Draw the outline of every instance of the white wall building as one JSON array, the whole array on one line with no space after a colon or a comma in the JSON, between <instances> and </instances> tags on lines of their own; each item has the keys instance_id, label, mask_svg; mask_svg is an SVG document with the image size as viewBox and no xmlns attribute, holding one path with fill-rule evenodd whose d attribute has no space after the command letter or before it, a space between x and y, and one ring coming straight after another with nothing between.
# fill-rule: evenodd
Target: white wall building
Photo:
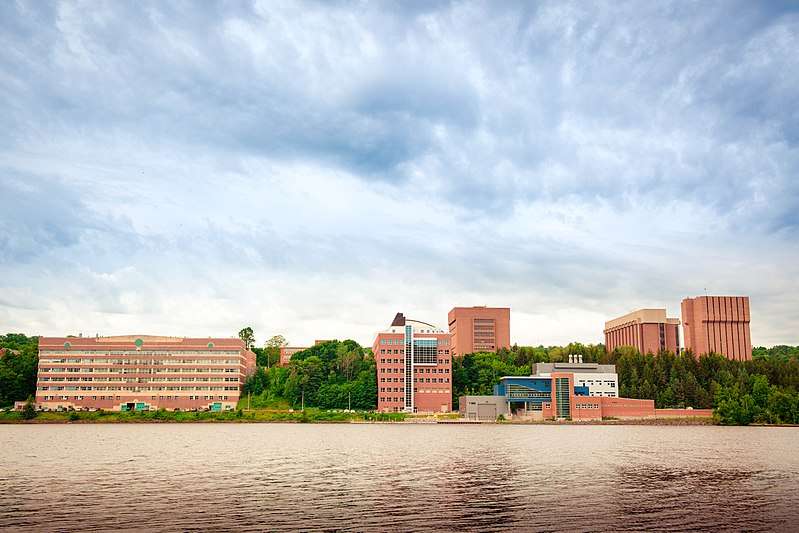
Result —
<instances>
[{"instance_id":1,"label":"white wall building","mask_svg":"<svg viewBox=\"0 0 799 533\"><path fill-rule=\"evenodd\" d=\"M574 376L574 386L583 386L588 387L590 396L618 397L618 376L614 365L603 365L596 363L583 363L580 355L569 355L569 362L557 363L537 363L534 367L534 376L551 377L551 372L571 372Z\"/></svg>"}]
</instances>

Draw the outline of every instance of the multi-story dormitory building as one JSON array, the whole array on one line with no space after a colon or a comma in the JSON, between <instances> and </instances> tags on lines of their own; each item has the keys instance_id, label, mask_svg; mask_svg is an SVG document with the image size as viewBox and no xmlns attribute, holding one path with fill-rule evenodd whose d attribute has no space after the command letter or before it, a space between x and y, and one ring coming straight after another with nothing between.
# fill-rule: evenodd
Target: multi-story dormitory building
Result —
<instances>
[{"instance_id":1,"label":"multi-story dormitory building","mask_svg":"<svg viewBox=\"0 0 799 533\"><path fill-rule=\"evenodd\" d=\"M237 338L194 338L151 336L115 336L111 337L76 337L40 338L36 403L44 409L101 409L118 411L159 409L178 410L207 409L218 411L235 408L245 379L255 369L255 353L246 349L243 341Z\"/></svg>"},{"instance_id":2,"label":"multi-story dormitory building","mask_svg":"<svg viewBox=\"0 0 799 533\"><path fill-rule=\"evenodd\" d=\"M388 329L377 334L373 347L377 370L378 400L378 410L386 412L448 412L452 409L451 334L425 322L407 319L398 312Z\"/></svg>"}]
</instances>

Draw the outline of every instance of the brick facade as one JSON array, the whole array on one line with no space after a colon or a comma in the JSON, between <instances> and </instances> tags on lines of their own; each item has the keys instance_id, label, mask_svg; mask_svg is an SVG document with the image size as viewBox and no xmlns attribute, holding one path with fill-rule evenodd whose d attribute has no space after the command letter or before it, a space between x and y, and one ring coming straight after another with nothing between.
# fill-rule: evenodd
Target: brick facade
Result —
<instances>
[{"instance_id":1,"label":"brick facade","mask_svg":"<svg viewBox=\"0 0 799 533\"><path fill-rule=\"evenodd\" d=\"M752 348L750 332L750 314L749 297L721 296L701 296L683 299L681 306L683 322L685 348L692 351L697 357L711 352L721 354L732 360L752 360Z\"/></svg>"},{"instance_id":2,"label":"brick facade","mask_svg":"<svg viewBox=\"0 0 799 533\"><path fill-rule=\"evenodd\" d=\"M503 348L510 348L510 308L491 308L483 306L473 307L455 307L448 314L449 331L452 335L452 350L456 357L476 352L494 352Z\"/></svg>"}]
</instances>

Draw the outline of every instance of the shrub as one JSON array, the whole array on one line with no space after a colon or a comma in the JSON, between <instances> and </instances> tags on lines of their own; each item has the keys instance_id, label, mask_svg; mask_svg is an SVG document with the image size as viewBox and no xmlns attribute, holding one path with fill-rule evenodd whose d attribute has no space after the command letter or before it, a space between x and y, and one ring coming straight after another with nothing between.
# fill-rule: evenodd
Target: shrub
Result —
<instances>
[{"instance_id":1,"label":"shrub","mask_svg":"<svg viewBox=\"0 0 799 533\"><path fill-rule=\"evenodd\" d=\"M36 418L38 414L33 403L33 399L29 397L24 406L22 412L22 418L26 420L30 420Z\"/></svg>"}]
</instances>

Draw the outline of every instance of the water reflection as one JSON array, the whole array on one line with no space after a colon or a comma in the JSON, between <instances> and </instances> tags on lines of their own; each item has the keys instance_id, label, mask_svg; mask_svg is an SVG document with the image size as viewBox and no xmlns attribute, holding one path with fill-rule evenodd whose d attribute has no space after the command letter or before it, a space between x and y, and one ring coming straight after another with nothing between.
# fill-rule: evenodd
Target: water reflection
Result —
<instances>
[{"instance_id":1,"label":"water reflection","mask_svg":"<svg viewBox=\"0 0 799 533\"><path fill-rule=\"evenodd\" d=\"M669 466L658 464L636 464L619 466L616 470L618 477L612 499L615 508L614 515L627 517L623 529L634 530L659 530L690 529L737 530L744 529L749 531L768 530L785 525L787 518L771 512L767 505L771 502L780 503L787 495L781 487L774 491L775 483L791 480L785 473L748 468L745 464L733 469L725 465L712 468L691 468L687 466Z\"/></svg>"},{"instance_id":2,"label":"water reflection","mask_svg":"<svg viewBox=\"0 0 799 533\"><path fill-rule=\"evenodd\" d=\"M753 428L560 426L234 425L161 425L135 426L0 426L0 529L51 530L276 530L427 531L572 530L790 530L798 523L799 461L794 447L798 429L773 433Z\"/></svg>"}]
</instances>

